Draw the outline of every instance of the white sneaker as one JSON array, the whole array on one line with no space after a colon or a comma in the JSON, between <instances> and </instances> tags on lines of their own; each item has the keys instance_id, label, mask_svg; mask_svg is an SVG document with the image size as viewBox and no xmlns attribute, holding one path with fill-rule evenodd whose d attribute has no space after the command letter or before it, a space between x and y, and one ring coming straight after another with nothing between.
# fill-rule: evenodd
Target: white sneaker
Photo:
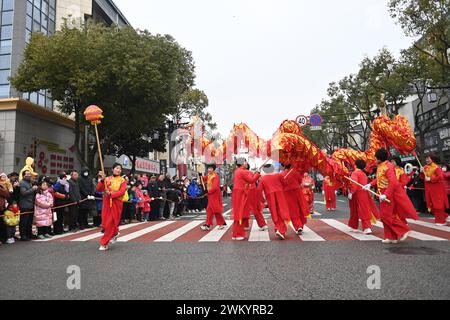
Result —
<instances>
[{"instance_id":1,"label":"white sneaker","mask_svg":"<svg viewBox=\"0 0 450 320\"><path fill-rule=\"evenodd\" d=\"M233 241L243 241L246 239L242 237L238 237L236 238L232 238Z\"/></svg>"},{"instance_id":2,"label":"white sneaker","mask_svg":"<svg viewBox=\"0 0 450 320\"><path fill-rule=\"evenodd\" d=\"M99 251L105 251L109 250L108 246L100 246Z\"/></svg>"},{"instance_id":3,"label":"white sneaker","mask_svg":"<svg viewBox=\"0 0 450 320\"><path fill-rule=\"evenodd\" d=\"M447 223L450 223L450 216L446 219Z\"/></svg>"},{"instance_id":4,"label":"white sneaker","mask_svg":"<svg viewBox=\"0 0 450 320\"><path fill-rule=\"evenodd\" d=\"M120 233L118 233L110 242L111 245L115 244L115 242L116 244L120 236Z\"/></svg>"},{"instance_id":5,"label":"white sneaker","mask_svg":"<svg viewBox=\"0 0 450 320\"><path fill-rule=\"evenodd\" d=\"M435 226L441 226L439 227L446 226L447 226L447 223L443 223L445 224L435 224Z\"/></svg>"},{"instance_id":6,"label":"white sneaker","mask_svg":"<svg viewBox=\"0 0 450 320\"><path fill-rule=\"evenodd\" d=\"M264 232L269 230L269 228L267 225L261 228L260 229L261 232Z\"/></svg>"},{"instance_id":7,"label":"white sneaker","mask_svg":"<svg viewBox=\"0 0 450 320\"><path fill-rule=\"evenodd\" d=\"M277 230L276 234L281 240L285 240L285 236L278 231Z\"/></svg>"},{"instance_id":8,"label":"white sneaker","mask_svg":"<svg viewBox=\"0 0 450 320\"><path fill-rule=\"evenodd\" d=\"M363 231L365 232L362 232L366 235L371 235L373 232L370 228Z\"/></svg>"},{"instance_id":9,"label":"white sneaker","mask_svg":"<svg viewBox=\"0 0 450 320\"><path fill-rule=\"evenodd\" d=\"M384 244L398 244L398 242L399 241L395 240L386 239L381 242Z\"/></svg>"},{"instance_id":10,"label":"white sneaker","mask_svg":"<svg viewBox=\"0 0 450 320\"><path fill-rule=\"evenodd\" d=\"M15 243L15 239L13 238L9 238L11 239L7 239L6 243L9 244L14 244Z\"/></svg>"},{"instance_id":11,"label":"white sneaker","mask_svg":"<svg viewBox=\"0 0 450 320\"><path fill-rule=\"evenodd\" d=\"M410 234L410 232L407 232L407 233L403 235L399 241L402 242L406 241L408 238Z\"/></svg>"},{"instance_id":12,"label":"white sneaker","mask_svg":"<svg viewBox=\"0 0 450 320\"><path fill-rule=\"evenodd\" d=\"M201 230L206 231L210 231L211 230L210 226L206 225L202 225L204 226L201 226Z\"/></svg>"}]
</instances>

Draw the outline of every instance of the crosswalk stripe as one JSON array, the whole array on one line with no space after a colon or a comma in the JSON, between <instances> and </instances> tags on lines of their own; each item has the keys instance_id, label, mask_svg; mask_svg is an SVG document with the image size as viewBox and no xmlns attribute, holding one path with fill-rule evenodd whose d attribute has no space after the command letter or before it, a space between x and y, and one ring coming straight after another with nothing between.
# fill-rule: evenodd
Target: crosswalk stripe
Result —
<instances>
[{"instance_id":1,"label":"crosswalk stripe","mask_svg":"<svg viewBox=\"0 0 450 320\"><path fill-rule=\"evenodd\" d=\"M104 235L100 232L90 235L79 238L71 240L73 242L85 242L98 238L102 237ZM120 227L119 230L122 231L138 226L143 224L145 223L139 223L137 224L133 224L125 225Z\"/></svg>"},{"instance_id":2,"label":"crosswalk stripe","mask_svg":"<svg viewBox=\"0 0 450 320\"><path fill-rule=\"evenodd\" d=\"M448 240L441 238L433 236L418 232L414 231L411 231L410 233L410 237L411 237L418 240L425 241L448 241ZM382 222L378 221L375 225L376 226L384 229L384 226Z\"/></svg>"},{"instance_id":3,"label":"crosswalk stripe","mask_svg":"<svg viewBox=\"0 0 450 320\"><path fill-rule=\"evenodd\" d=\"M199 242L219 242L232 226L234 222L233 220L226 220L227 225L228 227L224 230L219 230L219 227L221 226L218 226L201 239L200 238Z\"/></svg>"},{"instance_id":4,"label":"crosswalk stripe","mask_svg":"<svg viewBox=\"0 0 450 320\"><path fill-rule=\"evenodd\" d=\"M230 215L232 210L233 209L230 209L226 211L226 213L225 211L223 215L226 216Z\"/></svg>"},{"instance_id":5,"label":"crosswalk stripe","mask_svg":"<svg viewBox=\"0 0 450 320\"><path fill-rule=\"evenodd\" d=\"M165 221L144 229L138 231L125 236L119 238L117 242L127 242L138 238L144 235L154 231L158 230L174 223L174 221Z\"/></svg>"},{"instance_id":6,"label":"crosswalk stripe","mask_svg":"<svg viewBox=\"0 0 450 320\"><path fill-rule=\"evenodd\" d=\"M432 223L428 223L423 221L418 221L407 219L408 223L415 225L423 226L426 227L437 230L441 231L450 232L450 227L446 226L436 226L436 225Z\"/></svg>"},{"instance_id":7,"label":"crosswalk stripe","mask_svg":"<svg viewBox=\"0 0 450 320\"><path fill-rule=\"evenodd\" d=\"M358 240L363 241L381 241L382 239L372 235L367 235L350 232L350 228L344 224L336 220L329 219L331 220L324 219L323 222L336 229Z\"/></svg>"},{"instance_id":8,"label":"crosswalk stripe","mask_svg":"<svg viewBox=\"0 0 450 320\"><path fill-rule=\"evenodd\" d=\"M304 231L302 235L300 237L302 241L307 242L322 242L327 241L321 237L311 229L309 227L305 226L304 225L303 231Z\"/></svg>"},{"instance_id":9,"label":"crosswalk stripe","mask_svg":"<svg viewBox=\"0 0 450 320\"><path fill-rule=\"evenodd\" d=\"M260 231L260 229L257 223L257 221L253 221L252 227L249 238L248 242L268 242L272 241L270 239L269 231Z\"/></svg>"},{"instance_id":10,"label":"crosswalk stripe","mask_svg":"<svg viewBox=\"0 0 450 320\"><path fill-rule=\"evenodd\" d=\"M203 223L203 221L193 221L174 231L154 241L157 242L171 242L175 240L193 229L197 227Z\"/></svg>"}]
</instances>

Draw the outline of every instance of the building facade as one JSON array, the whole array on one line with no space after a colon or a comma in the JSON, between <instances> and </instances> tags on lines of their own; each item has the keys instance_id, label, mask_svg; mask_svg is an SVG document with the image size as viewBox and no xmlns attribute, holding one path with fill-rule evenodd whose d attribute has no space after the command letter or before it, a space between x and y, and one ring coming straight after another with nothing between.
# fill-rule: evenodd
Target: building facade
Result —
<instances>
[{"instance_id":1,"label":"building facade","mask_svg":"<svg viewBox=\"0 0 450 320\"><path fill-rule=\"evenodd\" d=\"M40 32L46 35L50 35L60 28L65 18L86 21L90 19L110 25L126 26L130 24L112 0L0 0L0 154L0 170L8 173L19 170L23 167L26 157L31 156L36 159L36 171L40 174L55 175L62 170L79 169L80 165L74 153L74 132L75 128L73 120L56 112L55 104L48 90L32 93L23 93L16 90L10 85L9 77L17 71L23 59L24 50L33 32Z\"/></svg>"}]
</instances>

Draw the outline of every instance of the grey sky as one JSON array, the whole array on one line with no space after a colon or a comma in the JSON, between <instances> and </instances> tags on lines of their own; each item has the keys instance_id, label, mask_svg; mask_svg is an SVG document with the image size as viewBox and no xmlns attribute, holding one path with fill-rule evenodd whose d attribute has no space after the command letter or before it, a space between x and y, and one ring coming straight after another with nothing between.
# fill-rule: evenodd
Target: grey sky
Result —
<instances>
[{"instance_id":1,"label":"grey sky","mask_svg":"<svg viewBox=\"0 0 450 320\"><path fill-rule=\"evenodd\" d=\"M302 114L309 114L311 109L325 97L328 84L358 70L358 64L366 54L372 56L385 45L397 55L400 49L408 47L411 41L404 36L401 28L389 17L386 0L194 0L114 0L118 6L135 28L147 29L154 33L168 33L175 37L180 44L193 52L197 68L197 87L205 91L210 100L210 109L221 133L227 136L234 123L245 122L262 138L269 138L283 120Z\"/></svg>"}]
</instances>

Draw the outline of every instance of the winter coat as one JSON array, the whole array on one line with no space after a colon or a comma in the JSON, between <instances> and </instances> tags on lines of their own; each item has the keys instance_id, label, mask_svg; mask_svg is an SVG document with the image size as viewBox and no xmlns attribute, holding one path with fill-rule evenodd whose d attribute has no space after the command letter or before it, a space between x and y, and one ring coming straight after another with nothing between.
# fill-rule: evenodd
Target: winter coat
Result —
<instances>
[{"instance_id":1,"label":"winter coat","mask_svg":"<svg viewBox=\"0 0 450 320\"><path fill-rule=\"evenodd\" d=\"M71 179L69 181L70 190L69 188L69 202L72 203L76 203L80 202L81 198L81 196L79 182Z\"/></svg>"},{"instance_id":2,"label":"winter coat","mask_svg":"<svg viewBox=\"0 0 450 320\"><path fill-rule=\"evenodd\" d=\"M144 196L142 190L141 190L138 188L137 187L135 194L136 197L139 201L137 205L137 208L144 208L144 204L143 199L144 201Z\"/></svg>"},{"instance_id":3,"label":"winter coat","mask_svg":"<svg viewBox=\"0 0 450 320\"><path fill-rule=\"evenodd\" d=\"M144 195L144 200L143 205L144 203L143 212L146 213L151 211L151 207L150 202L151 204L151 199L149 195Z\"/></svg>"},{"instance_id":4,"label":"winter coat","mask_svg":"<svg viewBox=\"0 0 450 320\"><path fill-rule=\"evenodd\" d=\"M85 168L81 169L81 174L79 179L78 182L80 188L80 192L81 200L85 199L89 196L95 196L96 189L94 185L93 181L89 174L89 169ZM80 204L80 209L89 210L95 210L96 206L95 201L91 200L87 201L85 201ZM89 175L85 176L85 174L86 173Z\"/></svg>"},{"instance_id":5,"label":"winter coat","mask_svg":"<svg viewBox=\"0 0 450 320\"><path fill-rule=\"evenodd\" d=\"M22 180L19 185L20 189L20 195L19 206L22 210L26 209L30 209L34 208L34 202L37 191L33 190L32 187L31 183L25 180Z\"/></svg>"},{"instance_id":6,"label":"winter coat","mask_svg":"<svg viewBox=\"0 0 450 320\"><path fill-rule=\"evenodd\" d=\"M49 191L45 191L36 195L35 204L34 217L35 223L37 227L47 227L52 225L53 221L52 207L54 202L53 197Z\"/></svg>"},{"instance_id":7,"label":"winter coat","mask_svg":"<svg viewBox=\"0 0 450 320\"><path fill-rule=\"evenodd\" d=\"M188 191L188 196L192 198L195 198L199 196L200 194L200 189L197 183L196 182L192 182L189 186Z\"/></svg>"}]
</instances>

